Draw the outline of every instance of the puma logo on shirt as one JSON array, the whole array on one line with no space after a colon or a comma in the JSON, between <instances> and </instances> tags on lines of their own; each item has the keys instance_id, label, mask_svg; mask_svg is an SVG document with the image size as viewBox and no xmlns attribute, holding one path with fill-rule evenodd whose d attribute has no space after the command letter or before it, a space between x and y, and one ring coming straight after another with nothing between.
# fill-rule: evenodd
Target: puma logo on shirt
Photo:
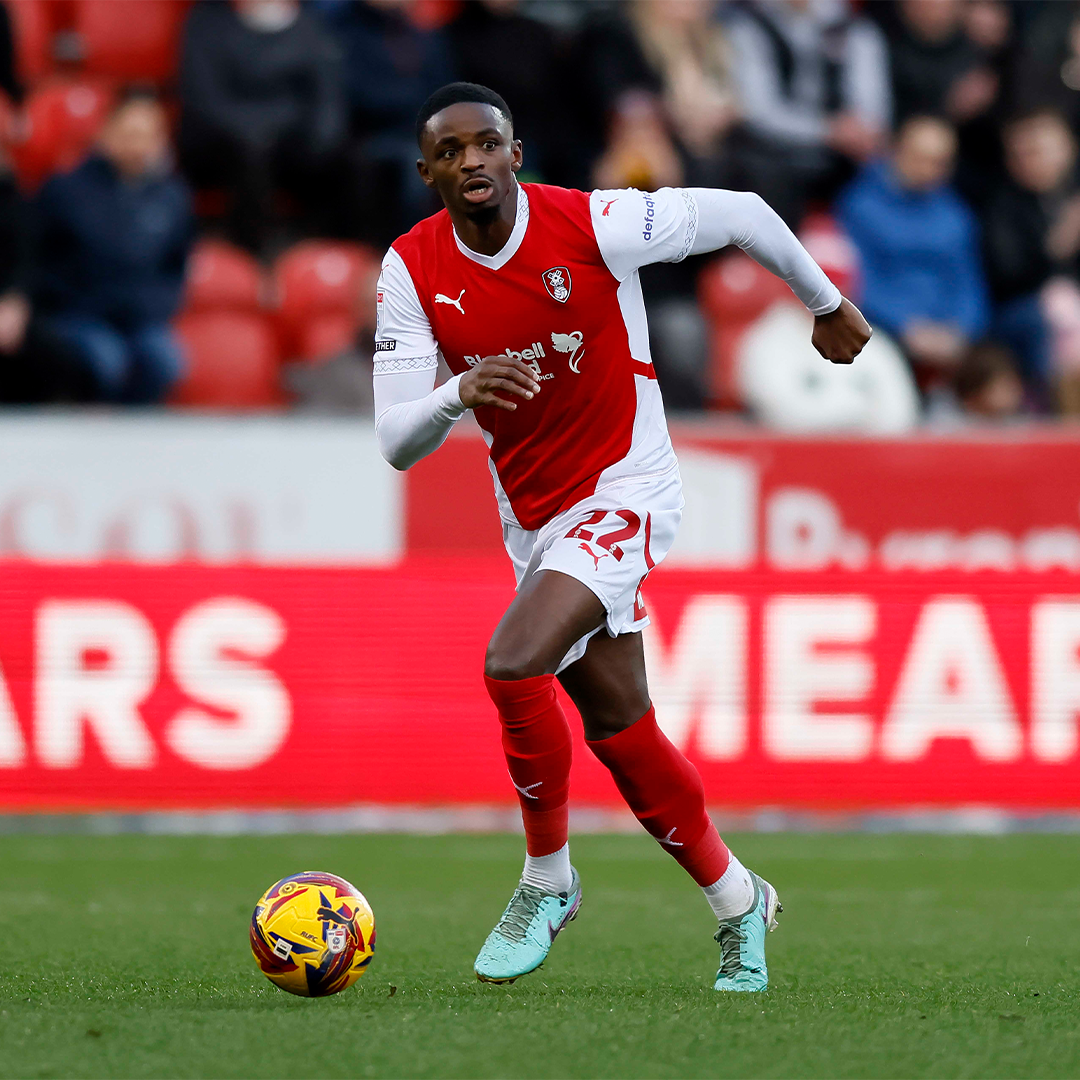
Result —
<instances>
[{"instance_id":1,"label":"puma logo on shirt","mask_svg":"<svg viewBox=\"0 0 1080 1080\"><path fill-rule=\"evenodd\" d=\"M461 300L466 290L462 289L457 299L453 299L441 293L436 293L435 298L435 304L441 303L453 306L462 314L465 315L461 304Z\"/></svg>"}]
</instances>

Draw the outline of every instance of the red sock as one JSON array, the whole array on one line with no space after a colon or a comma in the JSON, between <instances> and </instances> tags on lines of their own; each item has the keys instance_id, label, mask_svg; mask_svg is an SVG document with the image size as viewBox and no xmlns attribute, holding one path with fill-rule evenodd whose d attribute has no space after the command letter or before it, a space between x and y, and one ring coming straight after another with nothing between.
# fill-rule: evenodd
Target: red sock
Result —
<instances>
[{"instance_id":1,"label":"red sock","mask_svg":"<svg viewBox=\"0 0 1080 1080\"><path fill-rule=\"evenodd\" d=\"M572 748L570 729L554 690L554 676L549 674L520 680L506 681L484 677L488 692L497 707L502 728L502 742L510 774L519 796L529 855L537 857L553 853L565 845L568 838L568 801Z\"/></svg>"},{"instance_id":2,"label":"red sock","mask_svg":"<svg viewBox=\"0 0 1080 1080\"><path fill-rule=\"evenodd\" d=\"M656 724L654 710L651 706L645 715L628 728L608 739L586 742L590 749L610 771L622 796L643 826L702 887L714 884L726 869L731 856L705 809L704 788L697 770L667 738Z\"/></svg>"}]
</instances>

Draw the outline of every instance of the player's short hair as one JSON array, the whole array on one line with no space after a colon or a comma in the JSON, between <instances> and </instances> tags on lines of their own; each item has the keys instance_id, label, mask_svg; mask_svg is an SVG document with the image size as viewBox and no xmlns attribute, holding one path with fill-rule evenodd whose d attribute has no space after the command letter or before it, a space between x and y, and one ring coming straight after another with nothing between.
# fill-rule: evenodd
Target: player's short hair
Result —
<instances>
[{"instance_id":1,"label":"player's short hair","mask_svg":"<svg viewBox=\"0 0 1080 1080\"><path fill-rule=\"evenodd\" d=\"M455 82L443 86L430 95L421 108L417 116L415 133L418 145L420 145L425 127L432 116L450 106L459 103L474 103L485 104L500 112L509 123L513 125L512 115L504 99L496 92L484 86L468 82Z\"/></svg>"}]
</instances>

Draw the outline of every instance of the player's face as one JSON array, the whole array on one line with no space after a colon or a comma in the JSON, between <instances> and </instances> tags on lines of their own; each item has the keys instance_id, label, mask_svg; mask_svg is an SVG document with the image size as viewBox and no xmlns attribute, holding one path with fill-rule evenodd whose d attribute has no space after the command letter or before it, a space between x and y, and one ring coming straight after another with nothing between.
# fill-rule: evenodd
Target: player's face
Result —
<instances>
[{"instance_id":1,"label":"player's face","mask_svg":"<svg viewBox=\"0 0 1080 1080\"><path fill-rule=\"evenodd\" d=\"M489 105L478 103L460 103L448 107L431 117L426 127L422 143L423 157L416 163L425 184L436 189L449 211L471 217L486 215L499 208L514 187L513 174L520 168L522 160L521 142L513 138L511 125L503 114Z\"/></svg>"}]
</instances>

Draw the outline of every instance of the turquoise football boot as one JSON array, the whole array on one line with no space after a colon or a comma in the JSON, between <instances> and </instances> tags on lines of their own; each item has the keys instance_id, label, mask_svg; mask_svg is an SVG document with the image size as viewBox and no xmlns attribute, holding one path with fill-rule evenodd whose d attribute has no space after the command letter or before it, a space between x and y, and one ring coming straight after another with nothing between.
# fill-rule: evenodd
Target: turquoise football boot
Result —
<instances>
[{"instance_id":1,"label":"turquoise football boot","mask_svg":"<svg viewBox=\"0 0 1080 1080\"><path fill-rule=\"evenodd\" d=\"M570 890L559 894L546 893L531 885L520 883L502 916L482 947L474 965L477 978L483 982L512 983L515 979L536 969L543 963L557 935L577 914L581 902L582 892L578 874L574 869Z\"/></svg>"},{"instance_id":2,"label":"turquoise football boot","mask_svg":"<svg viewBox=\"0 0 1080 1080\"><path fill-rule=\"evenodd\" d=\"M775 889L766 881L751 871L755 889L753 905L746 914L720 921L718 930L714 938L720 945L721 961L714 986L717 991L765 991L768 985L768 975L765 954L765 934L777 929L776 915L783 910Z\"/></svg>"}]
</instances>

